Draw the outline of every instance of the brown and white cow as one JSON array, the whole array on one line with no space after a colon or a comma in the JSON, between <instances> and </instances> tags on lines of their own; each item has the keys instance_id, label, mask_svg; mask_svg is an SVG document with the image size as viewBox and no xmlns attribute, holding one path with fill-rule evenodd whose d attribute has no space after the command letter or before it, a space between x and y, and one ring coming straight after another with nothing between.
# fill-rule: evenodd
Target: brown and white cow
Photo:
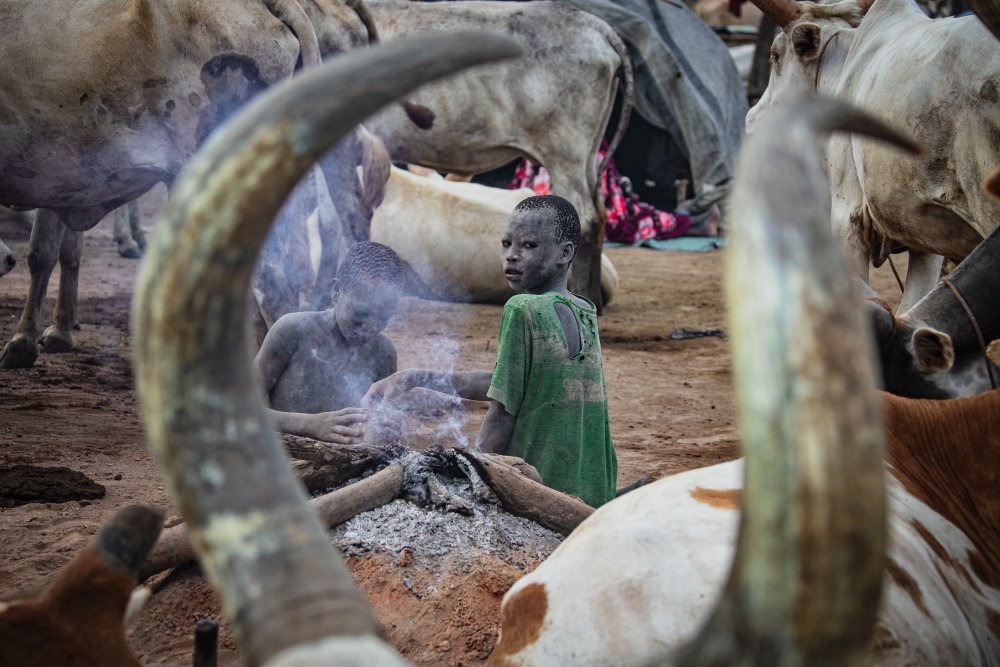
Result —
<instances>
[{"instance_id":1,"label":"brown and white cow","mask_svg":"<svg viewBox=\"0 0 1000 667\"><path fill-rule=\"evenodd\" d=\"M1000 49L988 30L974 17L929 20L912 0L877 0L860 5L852 0L827 5L789 0L753 0L781 29L772 46L772 69L767 91L747 116L748 133L773 110L809 90L834 96L896 123L918 140L925 150L918 159L901 163L891 150L861 138L835 135L827 142L825 159L831 190L829 209L832 223L847 252L852 271L866 281L870 264L881 265L893 250L909 249L909 268L900 312L905 312L936 285L943 256L959 262L1000 223L1000 205L981 190L981 183L1000 161Z\"/></svg>"},{"instance_id":2,"label":"brown and white cow","mask_svg":"<svg viewBox=\"0 0 1000 667\"><path fill-rule=\"evenodd\" d=\"M759 439L819 440L822 431L802 414L810 414L829 429L824 447L837 451L864 415L846 403L853 389L842 366L868 367L870 350L859 347L854 358L845 357L844 340L866 341L863 312L841 261L827 263L830 236L825 215L815 206L829 186L812 153L818 145L813 127L858 130L855 112L840 103L800 100L770 117L744 145L730 209L733 229L726 281L733 321L734 359L746 462L739 460L670 476L620 497L596 511L536 570L516 583L502 601L501 635L490 665L655 665L676 654L703 624L720 595L733 587L728 565L749 527L739 508L755 501L813 507L816 499L807 491L781 500L782 483L760 490L761 476L771 468L779 480L785 475L778 460L750 461ZM922 401L869 393L864 404L882 411L887 444L885 467L888 490L888 547L882 591L869 590L868 609L878 610L874 634L855 634L854 664L901 665L996 665L1000 660L1000 506L995 490L1000 452L1000 391L951 401ZM887 517L856 507L847 500L794 526L762 526L776 536L789 529L805 539L801 561L774 579L775 587L809 573L824 561L824 540L852 538L831 535L844 517L881 527ZM831 631L836 623L819 612L820 603L803 603L791 633ZM841 557L842 575L822 592L831 607L866 552L847 549ZM835 459L810 456L802 462L815 483L844 472ZM840 664L828 653L841 647L831 641L817 643L814 656L797 664ZM829 306L834 294L855 303L839 314ZM801 384L787 384L786 371L797 369ZM812 291L825 283L831 291L820 298ZM745 310L758 310L758 320L746 318ZM766 330L777 330L777 339L765 338ZM758 664L780 664L773 656ZM777 543L771 557L783 554Z\"/></svg>"},{"instance_id":3,"label":"brown and white cow","mask_svg":"<svg viewBox=\"0 0 1000 667\"><path fill-rule=\"evenodd\" d=\"M598 185L598 150L612 111L618 81L624 88L622 114L607 154L611 154L624 131L632 105L632 70L626 47L612 27L597 17L559 2L410 2L403 0L367 0L384 41L421 32L478 29L498 31L518 41L525 48L526 58L477 69L421 89L413 99L435 110L434 126L421 131L408 122L400 109L391 107L365 123L367 128L386 143L394 162L413 163L456 174L473 174L488 171L522 156L545 165L551 176L553 192L569 199L580 213L583 242L574 263L573 290L600 305L600 264L604 214Z\"/></svg>"},{"instance_id":4,"label":"brown and white cow","mask_svg":"<svg viewBox=\"0 0 1000 667\"><path fill-rule=\"evenodd\" d=\"M136 589L139 569L156 542L162 526L162 514L147 506L128 506L119 511L103 525L93 542L75 556L42 594L33 598L0 603L0 643L3 647L0 663L23 667L46 667L80 665L106 665L135 666L141 665L127 642L125 633L134 600L143 599L145 589Z\"/></svg>"},{"instance_id":5,"label":"brown and white cow","mask_svg":"<svg viewBox=\"0 0 1000 667\"><path fill-rule=\"evenodd\" d=\"M741 501L744 491L744 464L739 460L674 475L624 495L592 514L539 568L514 584L502 603L501 636L490 665L653 665L687 640L707 618L724 587L737 540ZM981 395L947 401L913 400L882 394L888 438L889 550L877 628L871 645L870 662L877 665L996 665L1000 659L1000 505L995 493L1000 455L1000 390Z\"/></svg>"}]
</instances>

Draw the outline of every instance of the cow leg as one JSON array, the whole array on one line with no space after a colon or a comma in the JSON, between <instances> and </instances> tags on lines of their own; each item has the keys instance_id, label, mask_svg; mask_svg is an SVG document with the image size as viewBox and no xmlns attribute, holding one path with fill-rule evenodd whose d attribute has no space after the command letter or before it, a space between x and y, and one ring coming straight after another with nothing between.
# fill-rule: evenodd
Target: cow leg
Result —
<instances>
[{"instance_id":1,"label":"cow leg","mask_svg":"<svg viewBox=\"0 0 1000 667\"><path fill-rule=\"evenodd\" d=\"M603 307L600 279L604 229L603 211L598 210L592 195L585 191L581 191L581 185L588 186L595 180L580 171L572 181L564 175L569 172L560 167L561 161L550 160L547 164L543 161L550 174L552 192L565 198L573 204L579 214L581 226L581 241L572 265L569 281L569 287L572 292L584 296L595 304L600 313ZM576 164L588 163L587 159L576 161ZM561 164L574 164L568 161Z\"/></svg>"},{"instance_id":2,"label":"cow leg","mask_svg":"<svg viewBox=\"0 0 1000 667\"><path fill-rule=\"evenodd\" d=\"M934 288L939 280L944 258L939 255L923 252L909 251L907 274L903 293L897 312L904 313L919 301Z\"/></svg>"},{"instance_id":3,"label":"cow leg","mask_svg":"<svg viewBox=\"0 0 1000 667\"><path fill-rule=\"evenodd\" d=\"M41 311L51 274L58 258L63 236L66 229L55 213L47 209L38 209L29 242L28 264L30 275L29 294L14 336L6 345L0 358L0 368L7 369L32 367L37 357L38 352L36 341L41 327L40 322Z\"/></svg>"},{"instance_id":4,"label":"cow leg","mask_svg":"<svg viewBox=\"0 0 1000 667\"><path fill-rule=\"evenodd\" d=\"M74 343L72 332L77 325L78 286L79 270L83 244L83 232L66 229L63 235L59 255L60 271L59 288L54 317L54 324L46 328L38 343L42 352L55 353L67 352L73 349Z\"/></svg>"},{"instance_id":5,"label":"cow leg","mask_svg":"<svg viewBox=\"0 0 1000 667\"><path fill-rule=\"evenodd\" d=\"M115 210L112 214L114 229L113 237L118 249L119 255L125 258L137 259L142 257L145 241L139 225L138 201L133 200Z\"/></svg>"}]
</instances>

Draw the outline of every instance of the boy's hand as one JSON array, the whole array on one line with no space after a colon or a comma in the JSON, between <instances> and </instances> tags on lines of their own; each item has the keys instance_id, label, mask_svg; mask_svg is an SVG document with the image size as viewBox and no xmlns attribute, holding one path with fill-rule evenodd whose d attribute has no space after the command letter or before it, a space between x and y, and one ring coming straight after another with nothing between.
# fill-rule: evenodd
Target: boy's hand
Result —
<instances>
[{"instance_id":1,"label":"boy's hand","mask_svg":"<svg viewBox=\"0 0 1000 667\"><path fill-rule=\"evenodd\" d=\"M352 444L361 442L364 436L364 431L360 425L368 420L368 413L360 408L346 408L341 410L308 415L308 420L304 429L310 437L316 440L338 444Z\"/></svg>"},{"instance_id":2,"label":"boy's hand","mask_svg":"<svg viewBox=\"0 0 1000 667\"><path fill-rule=\"evenodd\" d=\"M395 373L383 379L373 383L361 401L362 406L367 409L375 409L383 402L392 402L392 399L411 389L410 374L408 370L403 370Z\"/></svg>"}]
</instances>

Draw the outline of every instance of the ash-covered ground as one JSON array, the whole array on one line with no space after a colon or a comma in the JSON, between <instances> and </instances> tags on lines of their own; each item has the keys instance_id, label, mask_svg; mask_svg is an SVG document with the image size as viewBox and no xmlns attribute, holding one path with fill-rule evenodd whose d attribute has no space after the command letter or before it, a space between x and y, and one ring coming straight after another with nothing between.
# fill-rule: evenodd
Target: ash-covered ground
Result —
<instances>
[{"instance_id":1,"label":"ash-covered ground","mask_svg":"<svg viewBox=\"0 0 1000 667\"><path fill-rule=\"evenodd\" d=\"M495 555L509 565L521 569L548 557L562 541L562 536L529 520L506 513L495 505L477 503L471 517L454 512L420 508L407 500L396 500L379 508L359 515L332 531L336 546L347 556L359 556L384 552L406 561L412 558L413 566L435 569L445 556L454 553L460 558L474 559L483 553Z\"/></svg>"}]
</instances>

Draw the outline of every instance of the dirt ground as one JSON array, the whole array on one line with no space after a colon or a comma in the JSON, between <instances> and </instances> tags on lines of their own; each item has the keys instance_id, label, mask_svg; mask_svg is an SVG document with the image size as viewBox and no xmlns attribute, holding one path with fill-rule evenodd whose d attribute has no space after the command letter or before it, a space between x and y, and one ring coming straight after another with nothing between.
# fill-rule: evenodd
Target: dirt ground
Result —
<instances>
[{"instance_id":1,"label":"dirt ground","mask_svg":"<svg viewBox=\"0 0 1000 667\"><path fill-rule=\"evenodd\" d=\"M138 262L117 256L108 221L87 234L82 266L77 347L72 353L41 356L33 369L0 372L0 467L16 464L59 465L81 470L108 490L100 500L26 505L0 511L0 601L35 593L95 534L102 522L123 505L142 502L173 510L155 464L146 449L131 376L128 316ZM677 328L728 328L720 286L724 251L694 254L628 248L608 250L622 278L616 298L599 320L610 401L611 430L619 456L619 487L644 476L655 478L732 459L738 455L738 434L731 391L729 340L716 337L670 340L670 333ZM394 644L419 664L478 664L492 646L500 597L520 573L508 567L484 566L478 576L456 575L453 588L418 603L411 586L427 588L429 582L411 581L404 589L387 558L352 558L351 567ZM398 347L400 367L418 366L489 370L495 361L499 306L435 303L407 298L386 331ZM159 579L157 591L130 637L134 647L150 664L189 664L194 622L200 617L220 615L214 594L190 565ZM18 267L0 281L0 342L11 339L28 288L27 235L5 226L0 234L18 255ZM899 295L887 268L876 272L874 285L891 300ZM233 637L222 629L223 664L235 662ZM484 411L479 410L464 430L474 437ZM470 623L461 637L442 625ZM59 270L50 284L50 312Z\"/></svg>"}]
</instances>

